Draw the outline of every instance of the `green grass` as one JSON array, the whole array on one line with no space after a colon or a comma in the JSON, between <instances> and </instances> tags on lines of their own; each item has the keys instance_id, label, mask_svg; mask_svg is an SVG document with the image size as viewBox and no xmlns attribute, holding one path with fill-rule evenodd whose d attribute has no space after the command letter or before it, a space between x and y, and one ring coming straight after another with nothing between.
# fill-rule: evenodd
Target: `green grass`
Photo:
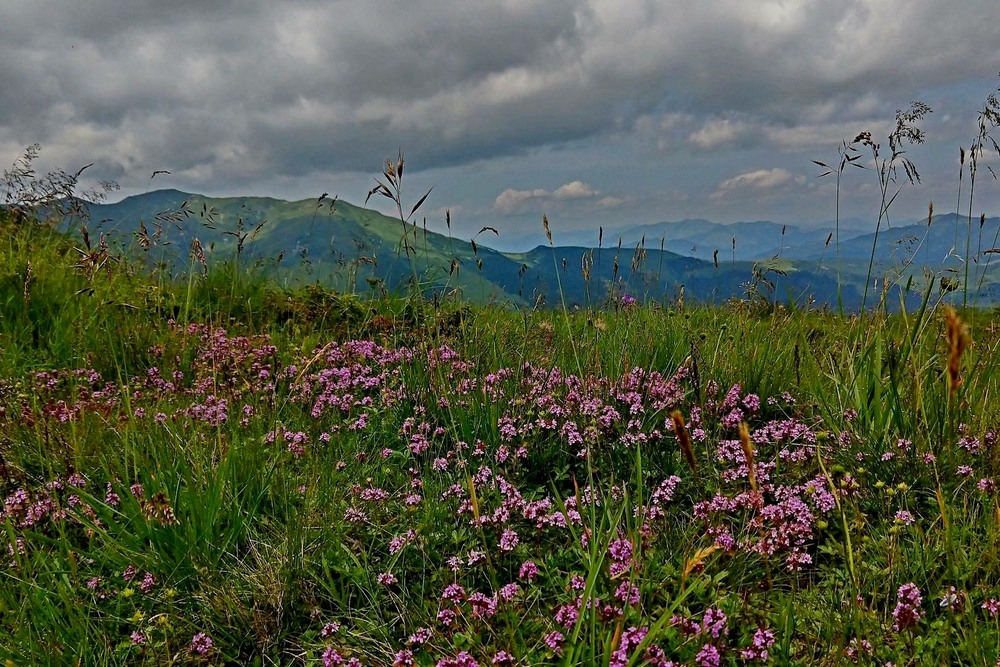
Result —
<instances>
[{"instance_id":1,"label":"green grass","mask_svg":"<svg viewBox=\"0 0 1000 667\"><path fill-rule=\"evenodd\" d=\"M758 634L774 664L866 664L996 664L1000 619L982 606L1000 598L1000 508L991 481L1000 475L996 435L1000 428L998 334L992 312L963 311L973 344L960 359L961 385L949 388L945 320L934 295L916 312L855 316L738 302L719 307L638 305L563 313L385 295L366 300L314 286L282 290L254 270L229 263L173 281L117 258L89 271L70 240L47 227L4 218L0 228L0 490L6 501L0 520L0 655L11 664L323 664L353 657L368 665L392 664L400 651L411 650L414 664L488 664L503 650L518 664L698 664L716 650L723 664L764 663L742 658ZM912 581L923 598L913 627L894 628L898 590ZM692 436L693 471L671 426L678 409ZM750 459L739 443L738 423L746 421L752 440ZM191 642L201 632L212 639L204 654ZM537 577L521 575L525 560L537 565Z\"/></svg>"}]
</instances>

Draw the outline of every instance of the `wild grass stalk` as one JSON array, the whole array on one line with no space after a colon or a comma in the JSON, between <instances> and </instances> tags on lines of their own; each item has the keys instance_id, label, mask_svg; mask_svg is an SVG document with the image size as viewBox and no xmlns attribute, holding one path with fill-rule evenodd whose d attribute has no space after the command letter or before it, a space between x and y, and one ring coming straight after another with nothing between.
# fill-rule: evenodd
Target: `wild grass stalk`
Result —
<instances>
[{"instance_id":1,"label":"wild grass stalk","mask_svg":"<svg viewBox=\"0 0 1000 667\"><path fill-rule=\"evenodd\" d=\"M389 200L396 209L401 228L401 235L397 255L401 249L407 258L411 272L411 294L420 294L420 279L417 273L415 258L416 248L409 242L411 231L416 239L417 229L416 221L413 217L429 196L433 188L424 193L410 209L408 213L404 215L402 187L403 183L404 159L401 149L396 160L387 159L384 166L381 180L376 178L376 184L368 193L365 200L366 206L373 195L377 195Z\"/></svg>"},{"instance_id":2,"label":"wild grass stalk","mask_svg":"<svg viewBox=\"0 0 1000 667\"><path fill-rule=\"evenodd\" d=\"M834 233L837 282L837 308L839 313L844 314L842 291L841 263L840 248L840 212L842 180L847 166L854 166L860 168L865 168L859 162L862 156L856 147L859 137L850 143L844 140L838 151L838 161L836 169L824 162L813 160L813 163L826 170L819 177L835 174L836 178L835 201L835 228ZM735 236L733 240L734 264L735 262Z\"/></svg>"},{"instance_id":3,"label":"wild grass stalk","mask_svg":"<svg viewBox=\"0 0 1000 667\"><path fill-rule=\"evenodd\" d=\"M968 230L966 243L965 274L963 302L963 308L968 308L969 266L972 261L970 254L971 250L972 223L973 217L973 206L979 163L990 149L1000 157L1000 146L993 134L1000 124L1000 87L988 95L983 108L978 114L977 121L978 132L970 147L969 156L969 166L970 180L968 200ZM989 165L986 166L996 180L997 175ZM989 264L989 257L981 275L985 275L985 270ZM981 260L983 256L977 254L976 263Z\"/></svg>"}]
</instances>

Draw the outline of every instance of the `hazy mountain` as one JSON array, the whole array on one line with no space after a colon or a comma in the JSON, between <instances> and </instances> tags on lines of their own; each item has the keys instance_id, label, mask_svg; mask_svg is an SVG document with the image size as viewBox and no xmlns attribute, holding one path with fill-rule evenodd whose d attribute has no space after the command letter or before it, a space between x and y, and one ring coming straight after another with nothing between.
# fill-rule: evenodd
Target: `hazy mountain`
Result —
<instances>
[{"instance_id":1,"label":"hazy mountain","mask_svg":"<svg viewBox=\"0 0 1000 667\"><path fill-rule=\"evenodd\" d=\"M679 221L662 222L626 228L614 237L622 240L623 245L634 245L645 239L646 247L660 248L661 242L664 247L684 255L712 260L717 250L719 260L753 261L786 255L787 251L806 246L823 245L836 228L835 222L812 225L783 224L771 221L747 221L731 223L719 223L701 219L687 219ZM857 218L840 221L840 238L851 238L869 231L873 226Z\"/></svg>"},{"instance_id":2,"label":"hazy mountain","mask_svg":"<svg viewBox=\"0 0 1000 667\"><path fill-rule=\"evenodd\" d=\"M968 219L954 214L934 216L930 225L925 222L885 226L879 231L875 256L880 261L913 259L917 262L930 265L940 263L950 256L964 257L967 253L975 261L976 256L983 251L993 248L1000 242L1000 218L986 218L980 227L980 219L974 219L970 227ZM876 237L874 231L845 239L842 235L839 250L841 258L869 260ZM832 250L815 243L794 247L788 256L803 259L818 259L822 256L831 256Z\"/></svg>"},{"instance_id":3,"label":"hazy mountain","mask_svg":"<svg viewBox=\"0 0 1000 667\"><path fill-rule=\"evenodd\" d=\"M445 291L459 287L474 293L475 300L502 299L507 296L502 289L485 281L477 269L477 260L499 265L501 270L516 272L519 266L493 250L427 231L340 200L314 199L291 202L261 197L212 198L171 190L130 197L115 204L91 205L92 237L96 231L105 231L150 263L174 271L188 264L193 239L199 240L209 261L228 260L258 265L284 285L319 283L344 291L367 291L384 286L393 290L415 278L426 291Z\"/></svg>"},{"instance_id":4,"label":"hazy mountain","mask_svg":"<svg viewBox=\"0 0 1000 667\"><path fill-rule=\"evenodd\" d=\"M536 303L577 305L598 304L623 295L661 300L675 300L683 287L686 299L716 301L753 294L782 301L836 303L840 275L840 299L847 309L861 304L874 234L846 231L856 225L842 226L838 254L827 230L760 221L724 224L699 219L632 227L613 240L606 233L599 248L594 244L541 246L523 253L499 252L487 247L491 234L486 230L476 242L441 235L345 202L326 198L291 202L261 197L211 198L172 189L127 198L115 204L91 204L91 238L101 232L155 269L177 272L188 265L193 241L199 240L208 262L226 260L255 265L280 284L290 286L317 283L342 291L366 293L383 289L398 290L415 280L425 294L457 292L473 302L505 301L522 306ZM925 222L880 230L870 289L874 299L887 279L901 285L913 278L912 303L925 283L925 269L957 279L955 253L964 256L969 224L951 216L938 216L928 228ZM970 284L982 285L982 303L1000 302L1000 274L995 266L983 271L994 255L981 252L995 246L999 220L994 217L981 226L974 220ZM963 243L944 262L958 237Z\"/></svg>"}]
</instances>

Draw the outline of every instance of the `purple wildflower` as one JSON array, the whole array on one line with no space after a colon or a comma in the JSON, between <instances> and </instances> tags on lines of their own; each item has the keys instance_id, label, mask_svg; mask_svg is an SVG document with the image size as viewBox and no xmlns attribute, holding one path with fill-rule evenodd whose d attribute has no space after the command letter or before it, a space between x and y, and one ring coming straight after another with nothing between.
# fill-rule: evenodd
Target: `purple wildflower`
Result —
<instances>
[{"instance_id":1,"label":"purple wildflower","mask_svg":"<svg viewBox=\"0 0 1000 667\"><path fill-rule=\"evenodd\" d=\"M873 649L871 642L867 639L859 640L856 638L852 638L848 646L845 650L845 656L853 662L857 663L862 655L869 655L872 653Z\"/></svg>"},{"instance_id":2,"label":"purple wildflower","mask_svg":"<svg viewBox=\"0 0 1000 667\"><path fill-rule=\"evenodd\" d=\"M213 646L213 642L210 636L205 633L201 632L193 636L190 647L190 652L195 655L207 655L211 650Z\"/></svg>"},{"instance_id":3,"label":"purple wildflower","mask_svg":"<svg viewBox=\"0 0 1000 667\"><path fill-rule=\"evenodd\" d=\"M640 590L636 585L626 580L621 583L615 591L614 597L624 604L632 605L633 606L638 604L640 600Z\"/></svg>"},{"instance_id":4,"label":"purple wildflower","mask_svg":"<svg viewBox=\"0 0 1000 667\"><path fill-rule=\"evenodd\" d=\"M496 653L490 664L506 666L514 664L514 657L506 651L501 650Z\"/></svg>"},{"instance_id":5,"label":"purple wildflower","mask_svg":"<svg viewBox=\"0 0 1000 667\"><path fill-rule=\"evenodd\" d=\"M342 655L332 647L327 647L322 654L322 659L323 667L333 667L341 665L344 663L344 659Z\"/></svg>"},{"instance_id":6,"label":"purple wildflower","mask_svg":"<svg viewBox=\"0 0 1000 667\"><path fill-rule=\"evenodd\" d=\"M767 661L769 656L768 649L774 644L775 640L774 634L771 630L763 628L758 628L753 637L751 645L741 651L741 657L745 660L756 660Z\"/></svg>"},{"instance_id":7,"label":"purple wildflower","mask_svg":"<svg viewBox=\"0 0 1000 667\"><path fill-rule=\"evenodd\" d=\"M892 613L894 621L893 628L897 633L913 627L921 620L922 614L920 607L922 600L920 592L917 586L913 582L902 585L897 591L897 604Z\"/></svg>"},{"instance_id":8,"label":"purple wildflower","mask_svg":"<svg viewBox=\"0 0 1000 667\"><path fill-rule=\"evenodd\" d=\"M719 667L721 663L721 657L717 648L710 644L705 644L696 656L695 660L699 667Z\"/></svg>"},{"instance_id":9,"label":"purple wildflower","mask_svg":"<svg viewBox=\"0 0 1000 667\"><path fill-rule=\"evenodd\" d=\"M145 594L150 593L157 583L155 576L151 573L147 572L144 577L142 581L139 585L141 591Z\"/></svg>"},{"instance_id":10,"label":"purple wildflower","mask_svg":"<svg viewBox=\"0 0 1000 667\"><path fill-rule=\"evenodd\" d=\"M407 639L407 644L416 645L424 644L431 639L432 633L430 629L424 627L420 627Z\"/></svg>"},{"instance_id":11,"label":"purple wildflower","mask_svg":"<svg viewBox=\"0 0 1000 667\"><path fill-rule=\"evenodd\" d=\"M501 600L508 603L515 599L521 592L521 589L519 585L515 583L511 583L501 587L498 594Z\"/></svg>"},{"instance_id":12,"label":"purple wildflower","mask_svg":"<svg viewBox=\"0 0 1000 667\"><path fill-rule=\"evenodd\" d=\"M609 665L611 667L626 667L629 661L629 654L632 649L640 644L648 632L647 628L640 628L632 626L623 631L617 649L612 653Z\"/></svg>"},{"instance_id":13,"label":"purple wildflower","mask_svg":"<svg viewBox=\"0 0 1000 667\"><path fill-rule=\"evenodd\" d=\"M507 552L513 551L519 542L519 535L513 530L509 529L505 529L500 539L499 545L500 551Z\"/></svg>"},{"instance_id":14,"label":"purple wildflower","mask_svg":"<svg viewBox=\"0 0 1000 667\"><path fill-rule=\"evenodd\" d=\"M538 576L538 567L534 561L527 560L521 563L521 568L517 572L517 578L523 581L530 581Z\"/></svg>"},{"instance_id":15,"label":"purple wildflower","mask_svg":"<svg viewBox=\"0 0 1000 667\"><path fill-rule=\"evenodd\" d=\"M991 618L995 618L1000 612L1000 601L995 598L990 598L982 603L981 608L986 611Z\"/></svg>"},{"instance_id":16,"label":"purple wildflower","mask_svg":"<svg viewBox=\"0 0 1000 667\"><path fill-rule=\"evenodd\" d=\"M442 598L453 602L457 602L465 597L466 593L463 587L458 584L453 583L446 586L442 594Z\"/></svg>"},{"instance_id":17,"label":"purple wildflower","mask_svg":"<svg viewBox=\"0 0 1000 667\"><path fill-rule=\"evenodd\" d=\"M394 662L392 663L392 667L411 667L416 664L413 652L408 650L400 650L395 655Z\"/></svg>"},{"instance_id":18,"label":"purple wildflower","mask_svg":"<svg viewBox=\"0 0 1000 667\"><path fill-rule=\"evenodd\" d=\"M561 632L554 631L545 636L544 643L557 655L562 655L563 645L565 639Z\"/></svg>"},{"instance_id":19,"label":"purple wildflower","mask_svg":"<svg viewBox=\"0 0 1000 667\"><path fill-rule=\"evenodd\" d=\"M719 609L713 607L709 607L704 614L701 627L703 632L710 634L713 638L717 638L728 633L728 629L727 625L728 621L726 614Z\"/></svg>"}]
</instances>

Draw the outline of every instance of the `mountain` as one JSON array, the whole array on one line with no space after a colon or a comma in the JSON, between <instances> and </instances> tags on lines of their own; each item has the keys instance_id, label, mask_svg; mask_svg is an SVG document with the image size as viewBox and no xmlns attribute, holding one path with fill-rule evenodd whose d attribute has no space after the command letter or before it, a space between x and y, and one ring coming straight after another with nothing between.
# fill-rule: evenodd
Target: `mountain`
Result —
<instances>
[{"instance_id":1,"label":"mountain","mask_svg":"<svg viewBox=\"0 0 1000 667\"><path fill-rule=\"evenodd\" d=\"M818 239L822 241L839 227L836 221L807 224L786 224L767 221L720 223L696 218L628 226L559 229L554 239L561 245L617 247L619 240L623 246L633 247L644 239L647 248L668 247L679 254L710 260L718 249L721 256L743 261L751 261L771 257L784 248ZM509 250L529 248L544 242L545 236L538 230L519 234L507 234L502 241L503 246ZM858 218L846 218L839 221L841 238L849 238L870 232L875 223ZM733 249L733 237L737 242Z\"/></svg>"},{"instance_id":2,"label":"mountain","mask_svg":"<svg viewBox=\"0 0 1000 667\"><path fill-rule=\"evenodd\" d=\"M930 265L942 262L949 256L964 257L968 253L974 260L983 251L996 247L1000 239L1000 217L986 218L980 226L980 219L974 219L970 228L968 219L954 214L944 214L933 217L929 226L926 221L883 227L879 232L875 256L878 261L905 260L912 258L918 263ZM874 231L846 238L842 237L839 246L841 259L870 259L876 238ZM793 247L788 255L796 258L816 260L823 256L830 257L832 251L815 243Z\"/></svg>"},{"instance_id":3,"label":"mountain","mask_svg":"<svg viewBox=\"0 0 1000 667\"><path fill-rule=\"evenodd\" d=\"M291 202L263 197L212 198L171 189L126 198L116 204L90 204L91 233L104 232L152 266L176 272L189 265L193 240L201 242L207 261L236 260L246 265L256 264L284 286L318 283L343 291L366 291L384 286L393 290L415 278L426 291L446 291L459 287L474 294L474 300L504 299L508 296L502 289L485 281L476 269L478 259L502 266L501 270L516 272L519 266L493 250L431 232L344 201L325 198Z\"/></svg>"},{"instance_id":4,"label":"mountain","mask_svg":"<svg viewBox=\"0 0 1000 667\"><path fill-rule=\"evenodd\" d=\"M688 220L629 228L612 244L606 235L600 248L584 245L538 246L524 253L500 252L479 243L442 235L340 200L326 198L292 201L258 197L213 198L172 190L163 190L127 198L114 204L89 204L91 239L101 233L154 269L177 273L189 266L196 238L208 263L226 260L256 266L280 285L292 287L316 283L352 294L401 289L415 281L426 295L456 292L471 302L507 302L519 307L539 304L595 305L623 295L671 301L683 294L692 301L721 301L750 294L792 302L837 303L839 277L840 300L847 309L861 306L874 235L842 230L838 256L828 231L762 221L723 224L702 220ZM898 285L913 279L914 291L906 299L919 300L926 270L958 280L955 253L943 262L958 236L964 242L969 226L953 216L938 216L935 221L880 230L870 291L874 300L886 280ZM974 256L969 284L981 286L980 304L1000 302L1000 273L985 250L995 247L999 218L975 226L972 248L981 252Z\"/></svg>"},{"instance_id":5,"label":"mountain","mask_svg":"<svg viewBox=\"0 0 1000 667\"><path fill-rule=\"evenodd\" d=\"M720 258L750 261L767 258L781 253L783 249L825 239L829 232L825 229L805 229L795 226L766 221L741 222L725 224L696 219L660 223L629 228L620 235L624 245L633 245L644 239L648 247L659 247L661 242L668 248L682 254L703 259L713 259L717 251Z\"/></svg>"}]
</instances>

